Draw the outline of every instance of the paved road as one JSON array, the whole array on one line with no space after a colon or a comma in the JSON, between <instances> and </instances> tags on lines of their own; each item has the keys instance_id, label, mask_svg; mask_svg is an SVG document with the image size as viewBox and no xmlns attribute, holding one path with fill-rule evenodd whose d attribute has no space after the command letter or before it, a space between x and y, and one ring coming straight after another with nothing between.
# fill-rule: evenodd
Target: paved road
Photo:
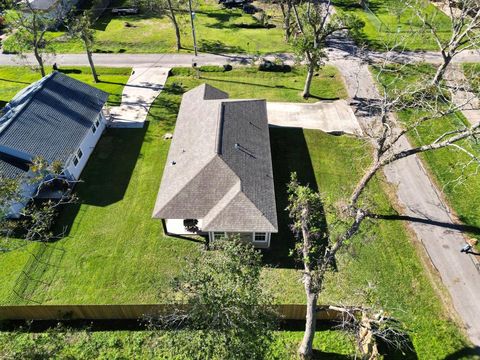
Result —
<instances>
[{"instance_id":1,"label":"paved road","mask_svg":"<svg viewBox=\"0 0 480 360\"><path fill-rule=\"evenodd\" d=\"M409 225L423 244L434 266L438 271L444 284L450 293L455 309L463 321L469 338L476 346L480 346L480 267L474 256L464 254L459 251L465 244L465 238L457 228L448 208L442 200L441 193L432 182L417 156L411 156L394 163L384 169L387 180L396 186L397 192L397 198L404 211L403 215L410 221ZM366 64L346 53L343 59L339 59L335 63L344 77L350 98L367 99L374 99L380 97L375 84ZM355 106L355 102L352 102L355 111L360 123L366 126L375 120L367 114L361 113ZM401 150L410 147L407 138L402 138L398 145Z\"/></svg>"},{"instance_id":2,"label":"paved road","mask_svg":"<svg viewBox=\"0 0 480 360\"><path fill-rule=\"evenodd\" d=\"M200 65L221 65L228 64L247 65L252 63L257 60L257 57L244 54L232 54L222 55L202 53L196 57L192 54L93 54L95 64L99 66L122 67L145 66L170 67L179 66L191 66L194 62ZM401 54L397 53L368 52L367 55L370 61L382 61L387 58L393 61L404 62L418 62L441 63L441 54L433 52L406 52ZM85 54L59 54L47 56L46 63L51 65L55 62L60 66L88 66L88 61ZM343 59L346 54L352 56L356 56L356 49L343 42L337 41L330 41L330 46L327 50L330 56L330 62L334 62L339 59ZM27 54L26 58L21 60L16 55L6 54L0 54L0 65L36 65L33 55ZM476 50L462 52L454 59L453 63L476 62L480 62L480 52ZM290 64L294 63L294 57L292 54L280 53L279 54L263 56L270 59L279 58Z\"/></svg>"}]
</instances>

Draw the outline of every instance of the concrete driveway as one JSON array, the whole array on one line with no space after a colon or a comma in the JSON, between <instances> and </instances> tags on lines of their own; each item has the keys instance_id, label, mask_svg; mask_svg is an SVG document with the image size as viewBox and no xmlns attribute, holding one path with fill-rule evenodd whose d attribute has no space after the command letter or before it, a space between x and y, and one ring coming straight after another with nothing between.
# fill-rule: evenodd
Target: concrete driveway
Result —
<instances>
[{"instance_id":1,"label":"concrete driveway","mask_svg":"<svg viewBox=\"0 0 480 360\"><path fill-rule=\"evenodd\" d=\"M345 100L336 100L334 101L321 101L311 104L276 102L267 102L267 108L269 124L274 126L289 127L297 127L309 129L315 129L330 133L344 133L357 135L361 135L362 131L352 110Z\"/></svg>"},{"instance_id":2,"label":"concrete driveway","mask_svg":"<svg viewBox=\"0 0 480 360\"><path fill-rule=\"evenodd\" d=\"M130 128L139 128L143 127L145 121L150 107L163 88L168 76L170 68L146 67L134 67L128 81L123 90L121 105L116 107L112 107L108 109L108 113L111 127Z\"/></svg>"}]
</instances>

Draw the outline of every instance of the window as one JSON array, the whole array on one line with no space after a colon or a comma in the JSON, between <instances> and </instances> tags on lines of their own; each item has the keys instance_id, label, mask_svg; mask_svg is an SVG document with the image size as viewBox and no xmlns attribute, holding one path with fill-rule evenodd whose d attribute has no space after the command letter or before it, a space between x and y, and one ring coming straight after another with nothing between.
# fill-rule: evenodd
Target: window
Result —
<instances>
[{"instance_id":1,"label":"window","mask_svg":"<svg viewBox=\"0 0 480 360\"><path fill-rule=\"evenodd\" d=\"M266 242L267 240L267 234L263 232L257 232L259 233L254 233L254 241L257 242Z\"/></svg>"},{"instance_id":2,"label":"window","mask_svg":"<svg viewBox=\"0 0 480 360\"><path fill-rule=\"evenodd\" d=\"M100 124L99 120L97 119L95 122L95 127L98 128Z\"/></svg>"},{"instance_id":3,"label":"window","mask_svg":"<svg viewBox=\"0 0 480 360\"><path fill-rule=\"evenodd\" d=\"M81 149L78 149L77 154L78 159L81 159L83 155L83 151L82 153Z\"/></svg>"},{"instance_id":4,"label":"window","mask_svg":"<svg viewBox=\"0 0 480 360\"><path fill-rule=\"evenodd\" d=\"M226 237L226 236L225 232L213 232L213 240L220 240Z\"/></svg>"},{"instance_id":5,"label":"window","mask_svg":"<svg viewBox=\"0 0 480 360\"><path fill-rule=\"evenodd\" d=\"M78 166L77 165L79 161L78 157L75 155L73 159L73 162L74 166Z\"/></svg>"},{"instance_id":6,"label":"window","mask_svg":"<svg viewBox=\"0 0 480 360\"><path fill-rule=\"evenodd\" d=\"M96 127L94 123L91 128L93 133L95 133L97 128Z\"/></svg>"}]
</instances>

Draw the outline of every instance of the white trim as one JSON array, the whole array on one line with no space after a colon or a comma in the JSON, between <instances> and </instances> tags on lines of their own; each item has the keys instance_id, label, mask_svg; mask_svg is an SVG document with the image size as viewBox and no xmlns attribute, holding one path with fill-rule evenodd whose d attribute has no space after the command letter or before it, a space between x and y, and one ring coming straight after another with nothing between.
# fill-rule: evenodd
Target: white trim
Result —
<instances>
[{"instance_id":1,"label":"white trim","mask_svg":"<svg viewBox=\"0 0 480 360\"><path fill-rule=\"evenodd\" d=\"M253 234L252 241L255 246L257 245L263 247L270 247L270 245L271 233L267 232L253 232ZM261 241L257 241L256 242L255 237L257 233L260 234L265 234L265 240Z\"/></svg>"},{"instance_id":2,"label":"white trim","mask_svg":"<svg viewBox=\"0 0 480 360\"><path fill-rule=\"evenodd\" d=\"M265 234L265 240L261 241L255 241L255 232L251 232L250 234L252 235L251 242L255 247L262 248L270 248L271 233L267 232L259 232L257 233ZM227 232L219 231L210 231L212 232L208 232L209 240L210 242L214 242L216 240L215 238L215 234L218 234L223 233L225 238L227 238ZM234 233L236 232L231 232Z\"/></svg>"}]
</instances>

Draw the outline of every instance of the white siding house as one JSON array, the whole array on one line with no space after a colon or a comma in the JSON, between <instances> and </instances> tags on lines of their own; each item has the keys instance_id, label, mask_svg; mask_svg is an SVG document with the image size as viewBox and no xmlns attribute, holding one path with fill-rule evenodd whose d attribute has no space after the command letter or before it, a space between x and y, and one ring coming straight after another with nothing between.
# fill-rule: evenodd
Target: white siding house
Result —
<instances>
[{"instance_id":1,"label":"white siding house","mask_svg":"<svg viewBox=\"0 0 480 360\"><path fill-rule=\"evenodd\" d=\"M212 240L237 236L246 241L252 242L256 247L266 248L270 247L271 234L278 232L277 218L267 113L265 100L236 100L228 99L228 94L205 84L184 93L154 210L153 217L163 219L165 232L172 235L201 234Z\"/></svg>"},{"instance_id":2,"label":"white siding house","mask_svg":"<svg viewBox=\"0 0 480 360\"><path fill-rule=\"evenodd\" d=\"M66 181L77 181L107 124L102 112L103 107L109 95L104 92L58 72L54 72L29 86L17 94L5 107L0 115L0 176L6 178L17 179L22 182L22 201L12 205L12 217L18 217L20 211L36 192L38 185L32 184L30 180L32 175L29 168L34 158L40 158L49 163L57 162L61 164L63 169L62 175Z\"/></svg>"}]
</instances>

